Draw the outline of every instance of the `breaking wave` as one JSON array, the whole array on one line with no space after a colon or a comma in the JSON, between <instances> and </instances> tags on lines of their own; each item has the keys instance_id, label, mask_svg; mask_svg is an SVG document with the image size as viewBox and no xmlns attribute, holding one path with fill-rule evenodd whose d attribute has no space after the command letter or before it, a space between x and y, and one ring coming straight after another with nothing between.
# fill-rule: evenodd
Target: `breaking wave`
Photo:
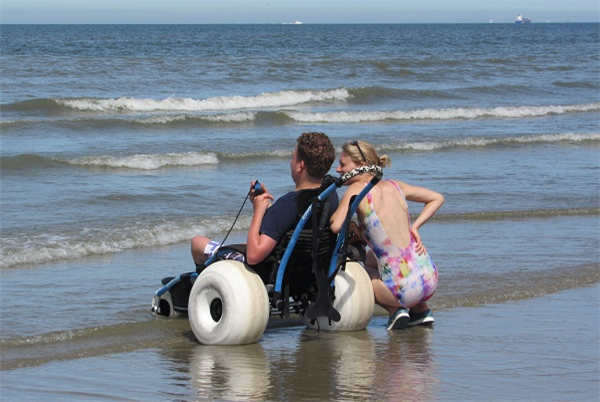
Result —
<instances>
[{"instance_id":1,"label":"breaking wave","mask_svg":"<svg viewBox=\"0 0 600 402\"><path fill-rule=\"evenodd\" d=\"M526 136L503 137L499 138L479 137L456 140L420 142L404 142L393 145L386 145L376 146L376 149L394 151L433 151L443 149L477 147L484 147L500 145L517 144L552 143L559 142L574 142L576 143L588 141L600 141L600 133L557 133L555 134L546 134Z\"/></svg>"},{"instance_id":2,"label":"breaking wave","mask_svg":"<svg viewBox=\"0 0 600 402\"><path fill-rule=\"evenodd\" d=\"M180 221L174 221L137 223L132 226L83 228L74 232L65 231L59 235L40 234L36 235L26 235L1 239L0 250L0 269L25 264L35 264L82 258L87 256L122 252L131 249L169 245L187 241L199 233L209 236L217 235L226 231L232 226L233 217L226 217L204 218L199 224L195 217L190 217ZM250 226L250 216L241 216L235 225L235 229L246 229Z\"/></svg>"},{"instance_id":3,"label":"breaking wave","mask_svg":"<svg viewBox=\"0 0 600 402\"><path fill-rule=\"evenodd\" d=\"M86 156L70 158L56 157L49 157L32 154L0 157L0 164L4 170L21 171L52 167L57 165L117 169L155 170L166 168L189 167L220 164L222 160L252 160L258 158L286 158L290 156L290 149L274 149L264 151L252 150L234 153L210 152L192 152L161 154L140 154L120 156L103 155L99 156ZM556 133L525 136L512 136L496 138L492 137L478 137L441 141L406 141L402 142L374 144L378 151L411 151L432 152L440 150L456 148L477 148L516 144L558 143L563 142L567 143L600 142L600 133Z\"/></svg>"},{"instance_id":4,"label":"breaking wave","mask_svg":"<svg viewBox=\"0 0 600 402\"><path fill-rule=\"evenodd\" d=\"M62 231L60 235L42 234L0 238L0 269L26 264L36 264L81 258L91 255L105 254L122 252L131 249L169 245L187 241L199 233L212 237L221 235L231 228L235 216L212 217L200 219L194 216L175 221L147 222L128 226L104 228L103 227L85 228L74 232ZM540 219L559 216L600 216L600 207L583 207L582 208L514 211L492 211L452 214L436 214L434 221L463 221L527 219ZM240 216L235 225L235 230L247 230L251 222L250 212Z\"/></svg>"},{"instance_id":5,"label":"breaking wave","mask_svg":"<svg viewBox=\"0 0 600 402\"><path fill-rule=\"evenodd\" d=\"M285 91L270 93L265 93L254 96L226 96L203 99L181 98L169 98L161 100L132 98L126 97L115 99L93 99L89 98L75 99L63 99L55 100L58 105L78 110L89 111L133 111L140 112L163 111L190 111L194 112L251 109L288 107L311 102L319 102L335 100L346 100L351 96L346 89L335 89L324 91Z\"/></svg>"},{"instance_id":6,"label":"breaking wave","mask_svg":"<svg viewBox=\"0 0 600 402\"><path fill-rule=\"evenodd\" d=\"M131 104L138 104L137 109L129 111L135 114L103 116L99 115L81 116L75 117L61 114L43 118L33 118L23 117L1 121L0 125L6 127L21 124L31 124L63 122L98 124L108 126L113 125L117 126L131 124L164 126L237 124L255 123L284 125L296 123L309 124L353 124L387 122L396 122L468 120L488 118L505 119L532 118L573 113L600 112L600 103L559 106L535 106L476 108L462 108L403 110L382 111L378 110L353 110L318 112L297 111L281 109L271 110L236 112L226 108L213 113L216 109L211 110L191 107L178 109L176 105L161 104L165 109L144 104L144 100L132 100ZM97 111L109 112L113 107L116 112L119 99L114 100L62 101L82 105L82 110L91 110L93 103L104 104L107 106L98 106ZM166 101L147 100L149 102L159 104ZM140 115L145 112L149 115Z\"/></svg>"},{"instance_id":7,"label":"breaking wave","mask_svg":"<svg viewBox=\"0 0 600 402\"><path fill-rule=\"evenodd\" d=\"M536 106L514 107L472 108L427 109L407 111L398 110L394 111L343 111L316 113L304 112L286 112L294 121L306 123L358 123L392 121L433 120L473 119L482 118L515 118L538 117L571 113L600 111L600 103L590 103L592 104L561 106Z\"/></svg>"},{"instance_id":8,"label":"breaking wave","mask_svg":"<svg viewBox=\"0 0 600 402\"><path fill-rule=\"evenodd\" d=\"M167 167L210 165L219 163L219 159L215 153L207 153L189 152L187 153L151 154L144 154L118 157L112 156L88 156L61 160L66 163L74 165L97 167L124 168L146 170L154 170Z\"/></svg>"}]
</instances>

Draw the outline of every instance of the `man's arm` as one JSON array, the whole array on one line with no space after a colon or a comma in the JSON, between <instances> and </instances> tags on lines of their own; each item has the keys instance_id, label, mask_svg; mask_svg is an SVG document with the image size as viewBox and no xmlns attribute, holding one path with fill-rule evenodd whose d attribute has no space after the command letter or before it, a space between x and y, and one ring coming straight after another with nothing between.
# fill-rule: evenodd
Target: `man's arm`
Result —
<instances>
[{"instance_id":1,"label":"man's arm","mask_svg":"<svg viewBox=\"0 0 600 402\"><path fill-rule=\"evenodd\" d=\"M246 250L246 260L248 264L253 265L257 264L267 257L278 243L275 240L268 236L260 233L261 224L266 212L270 205L270 201L274 200L274 197L263 188L264 192L259 195L254 195L254 191L253 189L250 196L254 211L251 224L248 232Z\"/></svg>"}]
</instances>

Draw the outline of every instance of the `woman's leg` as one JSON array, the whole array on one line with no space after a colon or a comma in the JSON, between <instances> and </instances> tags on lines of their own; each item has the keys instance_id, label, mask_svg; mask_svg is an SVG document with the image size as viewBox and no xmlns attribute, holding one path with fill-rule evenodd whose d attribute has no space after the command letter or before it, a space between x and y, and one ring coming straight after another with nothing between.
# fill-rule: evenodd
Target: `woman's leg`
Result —
<instances>
[{"instance_id":1,"label":"woman's leg","mask_svg":"<svg viewBox=\"0 0 600 402\"><path fill-rule=\"evenodd\" d=\"M383 283L378 269L377 268L377 260L370 249L367 253L365 261L365 269L370 276L375 298L375 303L385 309L392 315L398 308L402 307L396 297L392 293Z\"/></svg>"},{"instance_id":2,"label":"woman's leg","mask_svg":"<svg viewBox=\"0 0 600 402\"><path fill-rule=\"evenodd\" d=\"M393 314L398 308L402 307L397 299L391 292L383 283L380 279L373 279L372 282L375 298L375 303L387 310L389 314Z\"/></svg>"},{"instance_id":3,"label":"woman's leg","mask_svg":"<svg viewBox=\"0 0 600 402\"><path fill-rule=\"evenodd\" d=\"M419 303L411 309L411 312L418 313L420 313L424 311L429 310L429 307L427 303L426 302L422 302L420 303Z\"/></svg>"}]
</instances>

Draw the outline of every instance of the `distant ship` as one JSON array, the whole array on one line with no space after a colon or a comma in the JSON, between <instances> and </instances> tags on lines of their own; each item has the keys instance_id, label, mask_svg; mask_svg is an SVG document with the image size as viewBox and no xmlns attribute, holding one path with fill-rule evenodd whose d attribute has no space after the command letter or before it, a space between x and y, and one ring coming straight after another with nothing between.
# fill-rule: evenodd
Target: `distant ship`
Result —
<instances>
[{"instance_id":1,"label":"distant ship","mask_svg":"<svg viewBox=\"0 0 600 402\"><path fill-rule=\"evenodd\" d=\"M518 14L515 20L515 23L520 24L524 24L531 23L531 19L524 17L519 14L519 16Z\"/></svg>"}]
</instances>

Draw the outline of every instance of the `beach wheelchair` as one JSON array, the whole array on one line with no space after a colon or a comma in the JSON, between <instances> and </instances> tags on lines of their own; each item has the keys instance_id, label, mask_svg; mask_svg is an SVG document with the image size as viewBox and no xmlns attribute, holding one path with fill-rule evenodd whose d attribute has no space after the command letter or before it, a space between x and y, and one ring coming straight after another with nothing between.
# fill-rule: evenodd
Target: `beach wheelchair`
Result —
<instances>
[{"instance_id":1,"label":"beach wheelchair","mask_svg":"<svg viewBox=\"0 0 600 402\"><path fill-rule=\"evenodd\" d=\"M245 254L245 244L223 245L214 256L194 271L162 279L163 286L154 293L151 310L153 314L171 317L187 314L193 332L200 343L211 345L240 345L258 342L265 330L270 316L288 317L292 314L298 314L307 328L329 331L357 331L366 328L372 317L374 308L374 297L370 278L359 261L348 258L349 225L359 203L382 178L382 169L376 166L363 166L337 179L327 175L320 189L304 190L299 194L297 227L285 235L268 258L256 265L251 266L243 262L224 258L229 253L233 251ZM374 176L361 193L352 198L346 218L339 235L335 235L327 228L331 195L348 180L364 172L373 172Z\"/></svg>"}]
</instances>

